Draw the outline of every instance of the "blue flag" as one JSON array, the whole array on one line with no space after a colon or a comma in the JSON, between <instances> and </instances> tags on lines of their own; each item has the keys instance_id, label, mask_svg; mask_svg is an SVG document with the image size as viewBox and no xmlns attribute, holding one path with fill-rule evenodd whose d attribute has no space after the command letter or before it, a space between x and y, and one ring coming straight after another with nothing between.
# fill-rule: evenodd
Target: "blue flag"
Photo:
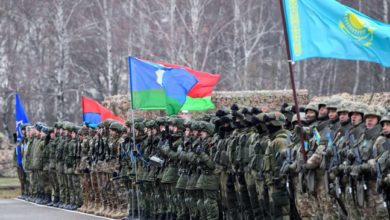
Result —
<instances>
[{"instance_id":1,"label":"blue flag","mask_svg":"<svg viewBox=\"0 0 390 220\"><path fill-rule=\"evenodd\" d=\"M390 25L375 20L367 16L356 10L346 6L334 0L284 0L284 10L291 57L293 61L297 61L315 57L322 58L331 58L368 61L378 63L386 67L390 67Z\"/></svg>"},{"instance_id":2,"label":"blue flag","mask_svg":"<svg viewBox=\"0 0 390 220\"><path fill-rule=\"evenodd\" d=\"M22 150L23 150L21 145L20 142L22 140L23 136L21 129L21 126L24 124L28 124L29 122L28 118L26 114L22 103L19 97L19 95L20 94L16 93L15 100L15 109L16 127L17 141L16 154L17 162L18 166L22 167Z\"/></svg>"}]
</instances>

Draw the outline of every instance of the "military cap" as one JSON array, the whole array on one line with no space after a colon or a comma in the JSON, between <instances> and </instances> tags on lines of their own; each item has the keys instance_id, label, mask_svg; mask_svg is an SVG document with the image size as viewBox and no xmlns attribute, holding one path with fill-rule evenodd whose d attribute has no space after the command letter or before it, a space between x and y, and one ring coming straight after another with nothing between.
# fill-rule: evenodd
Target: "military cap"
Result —
<instances>
[{"instance_id":1,"label":"military cap","mask_svg":"<svg viewBox=\"0 0 390 220\"><path fill-rule=\"evenodd\" d=\"M318 107L319 107L318 103L312 102L308 104L305 108L305 113L309 110L315 111L317 114L319 110Z\"/></svg>"},{"instance_id":2,"label":"military cap","mask_svg":"<svg viewBox=\"0 0 390 220\"><path fill-rule=\"evenodd\" d=\"M124 129L123 125L118 122L115 122L111 123L111 124L109 128L110 129L118 132L122 132Z\"/></svg>"},{"instance_id":3,"label":"military cap","mask_svg":"<svg viewBox=\"0 0 390 220\"><path fill-rule=\"evenodd\" d=\"M390 122L390 114L386 114L388 115L383 116L380 121L380 123L383 127L384 122Z\"/></svg>"},{"instance_id":4,"label":"military cap","mask_svg":"<svg viewBox=\"0 0 390 220\"><path fill-rule=\"evenodd\" d=\"M285 125L286 121L286 117L280 112L269 112L271 113L266 113L264 116L264 121L269 123L275 126L281 126Z\"/></svg>"}]
</instances>

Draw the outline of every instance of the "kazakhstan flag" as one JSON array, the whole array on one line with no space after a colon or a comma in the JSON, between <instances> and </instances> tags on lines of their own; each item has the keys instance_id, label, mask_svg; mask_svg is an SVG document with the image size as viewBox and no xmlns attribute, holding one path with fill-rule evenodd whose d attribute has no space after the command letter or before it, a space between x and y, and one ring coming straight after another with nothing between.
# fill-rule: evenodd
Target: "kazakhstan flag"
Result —
<instances>
[{"instance_id":1,"label":"kazakhstan flag","mask_svg":"<svg viewBox=\"0 0 390 220\"><path fill-rule=\"evenodd\" d=\"M322 58L333 58L376 62L386 67L390 67L390 25L375 20L361 13L334 0L284 0L284 11L286 18L286 23L290 48L291 57L293 61L297 61L315 57Z\"/></svg>"}]
</instances>

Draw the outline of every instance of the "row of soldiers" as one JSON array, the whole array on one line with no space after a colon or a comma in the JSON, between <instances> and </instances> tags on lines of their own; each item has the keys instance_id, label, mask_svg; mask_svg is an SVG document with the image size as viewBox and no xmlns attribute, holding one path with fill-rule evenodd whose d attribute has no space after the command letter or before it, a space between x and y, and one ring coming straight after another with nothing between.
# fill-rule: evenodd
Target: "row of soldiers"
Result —
<instances>
[{"instance_id":1,"label":"row of soldiers","mask_svg":"<svg viewBox=\"0 0 390 220\"><path fill-rule=\"evenodd\" d=\"M56 122L52 129L41 123L31 126L24 126L25 137L22 141L24 178L22 178L22 195L24 199L42 204L85 212L118 219L131 219L138 215L143 219L307 219L389 219L388 198L390 182L390 118L383 107L333 99L318 103L310 103L303 109L297 109L293 106L283 105L280 111L271 112L266 109L241 107L234 105L227 109L218 110L215 114L187 120L179 117L160 117L153 119L136 118L123 124L108 119L97 125L89 124L78 126L70 122Z\"/></svg>"}]
</instances>

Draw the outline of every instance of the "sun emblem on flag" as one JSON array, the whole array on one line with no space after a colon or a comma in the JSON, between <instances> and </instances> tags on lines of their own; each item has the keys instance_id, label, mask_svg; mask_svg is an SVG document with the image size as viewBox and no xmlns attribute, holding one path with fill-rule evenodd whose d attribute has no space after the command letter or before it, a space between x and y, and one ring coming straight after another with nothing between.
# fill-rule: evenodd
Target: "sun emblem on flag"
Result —
<instances>
[{"instance_id":1,"label":"sun emblem on flag","mask_svg":"<svg viewBox=\"0 0 390 220\"><path fill-rule=\"evenodd\" d=\"M354 13L350 11L348 11L345 15L343 21L339 21L339 28L345 33L362 44L367 47L370 47L372 43L374 35L374 28L369 26L370 25L369 21L366 20L360 17Z\"/></svg>"},{"instance_id":2,"label":"sun emblem on flag","mask_svg":"<svg viewBox=\"0 0 390 220\"><path fill-rule=\"evenodd\" d=\"M159 69L155 72L156 74L156 78L157 76L156 82L161 86L163 86L163 78L165 71L161 69Z\"/></svg>"}]
</instances>

